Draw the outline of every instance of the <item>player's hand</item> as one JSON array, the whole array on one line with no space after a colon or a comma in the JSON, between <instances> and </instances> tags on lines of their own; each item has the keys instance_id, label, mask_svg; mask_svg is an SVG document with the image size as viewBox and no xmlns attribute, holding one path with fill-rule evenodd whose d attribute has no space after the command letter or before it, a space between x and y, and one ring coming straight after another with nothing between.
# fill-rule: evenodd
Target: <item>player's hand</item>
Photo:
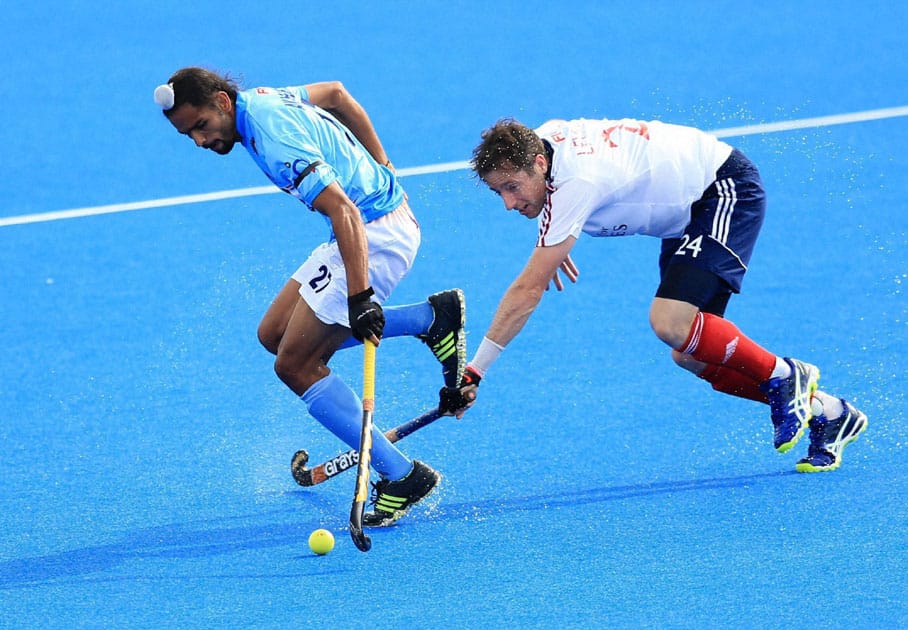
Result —
<instances>
[{"instance_id":1,"label":"player's hand","mask_svg":"<svg viewBox=\"0 0 908 630\"><path fill-rule=\"evenodd\" d=\"M459 387L442 387L439 393L439 409L443 415L453 415L458 419L462 418L468 408L474 404L478 393L478 387L481 377L474 369L468 366L465 371Z\"/></svg>"},{"instance_id":2,"label":"player's hand","mask_svg":"<svg viewBox=\"0 0 908 630\"><path fill-rule=\"evenodd\" d=\"M579 274L579 270L569 255L564 260L559 267L562 274L572 283L576 283ZM557 271L551 279L557 291L561 291L564 289L564 285Z\"/></svg>"},{"instance_id":3,"label":"player's hand","mask_svg":"<svg viewBox=\"0 0 908 630\"><path fill-rule=\"evenodd\" d=\"M371 287L355 295L348 297L348 312L350 327L355 338L360 341L367 339L377 346L382 336L385 320L381 305L371 300L374 290Z\"/></svg>"}]
</instances>

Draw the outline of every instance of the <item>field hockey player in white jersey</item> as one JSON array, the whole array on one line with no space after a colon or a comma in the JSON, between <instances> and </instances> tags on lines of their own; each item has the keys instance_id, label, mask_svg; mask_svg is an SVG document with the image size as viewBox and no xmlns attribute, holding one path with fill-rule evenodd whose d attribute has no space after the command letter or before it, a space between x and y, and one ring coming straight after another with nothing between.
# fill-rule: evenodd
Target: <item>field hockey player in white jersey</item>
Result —
<instances>
[{"instance_id":1,"label":"field hockey player in white jersey","mask_svg":"<svg viewBox=\"0 0 908 630\"><path fill-rule=\"evenodd\" d=\"M655 121L621 120L551 120L535 130L506 118L484 132L470 162L476 175L502 199L506 209L538 221L538 238L527 264L503 295L486 335L466 368L460 389L444 388L441 403L462 416L483 376L527 321L552 281L557 290L565 288L558 272L574 283L579 273L569 254L580 233L606 238L638 234L661 238L660 279L650 311L650 325L657 336L670 347L673 362L711 384L716 391L769 404L776 448L780 453L789 451L809 427L809 449L795 467L800 472L830 471L841 465L843 449L867 427L867 417L847 401L818 390L819 370L813 364L772 354L743 334L724 314L731 295L739 292L765 213L765 194L757 168L738 150L698 129Z\"/></svg>"},{"instance_id":2,"label":"field hockey player in white jersey","mask_svg":"<svg viewBox=\"0 0 908 630\"><path fill-rule=\"evenodd\" d=\"M284 284L259 324L258 337L264 347L276 356L274 367L279 378L307 405L308 413L351 448L360 447L361 399L327 364L336 351L368 339L377 345L382 337L415 336L427 344L441 363L446 386L456 386L462 377L466 357L464 328L465 312L463 293L458 289L443 291L418 304L385 308L381 306L413 265L420 242L420 231L386 153L364 109L338 81L281 88L262 87L243 91L231 78L196 66L180 69L154 91L155 100L174 127L200 147L225 156L239 143L277 187L297 198L326 221L330 233L328 241L316 248ZM376 427L373 431L372 465L380 475L373 510L364 516L365 526L388 526L436 487L441 476L427 464L407 458Z\"/></svg>"}]
</instances>

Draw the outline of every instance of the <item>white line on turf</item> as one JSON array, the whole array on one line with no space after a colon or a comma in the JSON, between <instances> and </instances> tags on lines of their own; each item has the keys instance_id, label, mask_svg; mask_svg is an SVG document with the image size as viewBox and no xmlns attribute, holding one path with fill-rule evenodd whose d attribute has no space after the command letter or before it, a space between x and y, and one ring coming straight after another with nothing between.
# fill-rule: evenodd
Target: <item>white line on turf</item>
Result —
<instances>
[{"instance_id":1,"label":"white line on turf","mask_svg":"<svg viewBox=\"0 0 908 630\"><path fill-rule=\"evenodd\" d=\"M181 205L281 192L274 186L255 187L165 198L145 201L114 204L0 218L0 227L43 222L129 211ZM850 113L718 129L709 132L721 138L742 136L853 123L897 117L908 116L908 105ZM398 176L404 177L469 169L469 161L458 161L397 169Z\"/></svg>"}]
</instances>

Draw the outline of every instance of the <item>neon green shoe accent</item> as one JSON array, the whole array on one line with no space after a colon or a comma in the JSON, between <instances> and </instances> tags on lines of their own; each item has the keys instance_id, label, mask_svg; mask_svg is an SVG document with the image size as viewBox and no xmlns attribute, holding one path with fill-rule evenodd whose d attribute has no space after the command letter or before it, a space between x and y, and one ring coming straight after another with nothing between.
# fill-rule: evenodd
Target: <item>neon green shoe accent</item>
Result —
<instances>
[{"instance_id":1,"label":"neon green shoe accent","mask_svg":"<svg viewBox=\"0 0 908 630\"><path fill-rule=\"evenodd\" d=\"M431 347L433 353L441 363L458 351L457 344L454 333L449 333L446 337L436 344Z\"/></svg>"},{"instance_id":2,"label":"neon green shoe accent","mask_svg":"<svg viewBox=\"0 0 908 630\"><path fill-rule=\"evenodd\" d=\"M407 501L407 497L398 497L382 494L376 502L376 508L388 512L394 512L400 509Z\"/></svg>"}]
</instances>

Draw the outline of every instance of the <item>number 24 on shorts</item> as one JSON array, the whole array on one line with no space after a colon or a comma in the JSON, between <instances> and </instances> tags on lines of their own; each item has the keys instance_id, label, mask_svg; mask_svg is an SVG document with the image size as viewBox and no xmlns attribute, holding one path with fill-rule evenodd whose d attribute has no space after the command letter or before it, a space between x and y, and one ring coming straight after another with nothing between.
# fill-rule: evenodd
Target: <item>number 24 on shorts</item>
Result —
<instances>
[{"instance_id":1,"label":"number 24 on shorts","mask_svg":"<svg viewBox=\"0 0 908 630\"><path fill-rule=\"evenodd\" d=\"M703 235L700 235L691 240L688 234L682 235L682 242L679 248L676 250L675 255L684 256L689 254L693 258L697 258L702 249L702 241Z\"/></svg>"}]
</instances>

